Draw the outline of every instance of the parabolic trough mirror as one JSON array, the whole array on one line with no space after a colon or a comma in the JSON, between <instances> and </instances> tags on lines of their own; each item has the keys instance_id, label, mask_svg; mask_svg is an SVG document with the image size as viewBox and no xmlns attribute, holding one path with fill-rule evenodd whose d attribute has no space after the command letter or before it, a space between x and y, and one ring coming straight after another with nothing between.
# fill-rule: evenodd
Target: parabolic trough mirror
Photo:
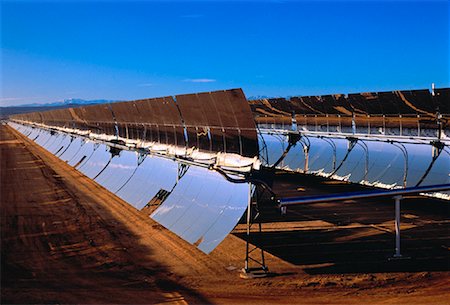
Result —
<instances>
[{"instance_id":1,"label":"parabolic trough mirror","mask_svg":"<svg viewBox=\"0 0 450 305\"><path fill-rule=\"evenodd\" d=\"M260 159L264 166L309 174L319 175L327 178L347 181L386 189L444 184L450 183L450 127L450 88L440 88L432 91L420 90L361 93L344 95L343 94L254 100L250 102L257 123L260 154ZM433 194L439 198L449 199L449 193L442 192Z\"/></svg>"},{"instance_id":2,"label":"parabolic trough mirror","mask_svg":"<svg viewBox=\"0 0 450 305\"><path fill-rule=\"evenodd\" d=\"M254 178L260 171L273 168L389 189L450 183L449 114L449 88L432 91L424 90L299 97L247 101L241 89L237 89L122 102L23 114L12 116L9 125L137 209L149 208L150 217L205 253L210 253L234 228L250 205L253 185L261 182ZM449 200L449 193L439 192L431 195Z\"/></svg>"},{"instance_id":3,"label":"parabolic trough mirror","mask_svg":"<svg viewBox=\"0 0 450 305\"><path fill-rule=\"evenodd\" d=\"M206 253L210 253L232 230L245 212L249 202L250 183L244 179L248 172L259 169L257 134L252 112L241 89L229 90L90 106L16 115L9 124L14 128L85 175L98 183L139 210L152 205L154 209L150 217Z\"/></svg>"}]
</instances>

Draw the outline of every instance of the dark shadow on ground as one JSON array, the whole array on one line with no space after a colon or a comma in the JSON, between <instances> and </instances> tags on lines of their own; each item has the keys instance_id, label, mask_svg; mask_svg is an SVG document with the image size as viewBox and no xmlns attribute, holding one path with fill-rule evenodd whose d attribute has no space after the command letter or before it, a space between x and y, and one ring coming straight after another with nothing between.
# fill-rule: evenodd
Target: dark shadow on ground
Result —
<instances>
[{"instance_id":1,"label":"dark shadow on ground","mask_svg":"<svg viewBox=\"0 0 450 305\"><path fill-rule=\"evenodd\" d=\"M294 206L288 208L287 215L281 215L279 210L270 201L261 201L263 233L251 232L250 242L272 254L294 264L303 266L304 270L310 274L363 273L396 272L450 271L450 265L450 212L450 205L446 201L416 196L402 200L402 221L404 228L401 232L401 244L402 254L410 259L391 260L395 250L394 217L394 201L388 198ZM293 195L298 187L305 189L302 193L311 194L337 193L363 190L367 188L345 183L328 184L324 179L287 174L275 179L274 188L281 194ZM264 229L264 223L287 222L285 229ZM248 238L244 232L234 234L243 239ZM288 229L291 222L292 229Z\"/></svg>"}]
</instances>

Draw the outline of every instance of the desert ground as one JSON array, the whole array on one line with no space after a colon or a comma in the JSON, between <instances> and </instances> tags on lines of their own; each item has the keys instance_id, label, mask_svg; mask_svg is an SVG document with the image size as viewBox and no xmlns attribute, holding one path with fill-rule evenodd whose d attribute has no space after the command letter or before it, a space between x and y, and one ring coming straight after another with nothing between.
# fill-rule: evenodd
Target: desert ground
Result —
<instances>
[{"instance_id":1,"label":"desert ground","mask_svg":"<svg viewBox=\"0 0 450 305\"><path fill-rule=\"evenodd\" d=\"M251 243L265 248L269 277L253 279L241 279L239 275L245 256L245 224L241 224L209 255L204 254L149 218L148 211L138 211L45 150L7 126L2 124L0 131L1 194L1 304L60 304L64 303L105 304L448 304L450 299L450 222L449 203L431 198L410 197L402 200L402 249L405 259L390 260L394 251L394 211L392 199L382 199L296 206L288 209L287 215L282 216L276 208L268 205L262 209L263 233L252 232ZM290 196L361 190L359 186L276 172L274 188L277 192Z\"/></svg>"}]
</instances>

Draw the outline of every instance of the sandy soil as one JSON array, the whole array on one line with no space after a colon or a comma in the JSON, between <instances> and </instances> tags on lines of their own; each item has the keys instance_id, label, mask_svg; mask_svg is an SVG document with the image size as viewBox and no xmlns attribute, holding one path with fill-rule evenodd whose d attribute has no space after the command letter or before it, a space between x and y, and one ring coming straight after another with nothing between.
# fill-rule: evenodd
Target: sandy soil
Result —
<instances>
[{"instance_id":1,"label":"sandy soil","mask_svg":"<svg viewBox=\"0 0 450 305\"><path fill-rule=\"evenodd\" d=\"M290 210L287 216L281 218L273 208L266 208L262 234L253 234L252 241L270 252L266 256L272 275L268 278L247 280L239 279L239 270L243 265L245 244L242 224L210 255L205 255L153 221L143 212L138 211L52 155L6 126L0 127L1 185L1 303L42 303L199 304L447 304L450 298L449 219L448 207L439 201L425 200L427 207L423 208L423 200L412 199L406 203L404 212L405 250L411 259L398 262L388 261L386 257L392 254L392 205L388 202L368 202L362 205L348 202L342 204L303 206ZM301 182L284 175L277 179L276 187L282 189L290 188L293 195L306 190L291 187ZM352 187L338 184L325 186L339 190ZM326 182L319 182L307 189L319 189Z\"/></svg>"}]
</instances>

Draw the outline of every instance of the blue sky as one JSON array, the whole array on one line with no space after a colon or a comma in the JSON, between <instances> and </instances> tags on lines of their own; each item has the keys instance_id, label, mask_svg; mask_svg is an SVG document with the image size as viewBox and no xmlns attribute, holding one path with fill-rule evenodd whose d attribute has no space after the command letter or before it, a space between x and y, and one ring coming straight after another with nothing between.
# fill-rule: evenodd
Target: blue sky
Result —
<instances>
[{"instance_id":1,"label":"blue sky","mask_svg":"<svg viewBox=\"0 0 450 305\"><path fill-rule=\"evenodd\" d=\"M432 81L439 87L449 87L449 1L443 1L177 1L1 1L1 105L50 102L70 98L126 100L239 87L243 88L247 96L281 96L429 88Z\"/></svg>"}]
</instances>

